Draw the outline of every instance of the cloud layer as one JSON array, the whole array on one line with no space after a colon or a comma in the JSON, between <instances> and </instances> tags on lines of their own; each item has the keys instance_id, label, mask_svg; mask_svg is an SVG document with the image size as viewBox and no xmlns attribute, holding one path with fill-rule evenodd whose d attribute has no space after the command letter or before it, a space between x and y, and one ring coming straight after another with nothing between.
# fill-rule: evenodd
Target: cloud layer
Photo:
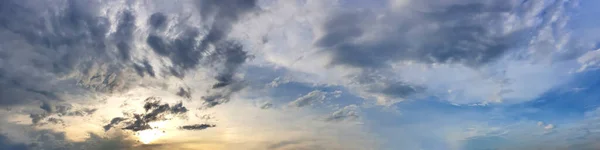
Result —
<instances>
[{"instance_id":1,"label":"cloud layer","mask_svg":"<svg viewBox=\"0 0 600 150\"><path fill-rule=\"evenodd\" d=\"M533 149L537 148L596 149L597 113L597 82L600 38L593 36L600 24L593 21L594 3L574 0L539 1L517 0L378 0L372 1L350 0L326 1L313 0L297 1L273 0L188 0L168 1L156 0L134 1L102 0L5 0L0 2L0 138L0 149L239 149Z\"/></svg>"}]
</instances>

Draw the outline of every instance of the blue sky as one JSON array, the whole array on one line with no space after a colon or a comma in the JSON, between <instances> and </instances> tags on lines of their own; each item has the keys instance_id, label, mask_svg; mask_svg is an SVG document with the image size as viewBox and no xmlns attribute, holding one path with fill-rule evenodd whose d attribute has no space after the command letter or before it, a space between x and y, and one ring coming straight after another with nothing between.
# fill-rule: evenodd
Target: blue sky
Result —
<instances>
[{"instance_id":1,"label":"blue sky","mask_svg":"<svg viewBox=\"0 0 600 150\"><path fill-rule=\"evenodd\" d=\"M596 18L600 2L589 0L406 0L180 0L175 1L151 0L124 1L112 0L5 0L0 3L0 117L0 149L234 149L279 150L298 149L471 150L550 149L600 149L600 105L600 35L600 22Z\"/></svg>"}]
</instances>

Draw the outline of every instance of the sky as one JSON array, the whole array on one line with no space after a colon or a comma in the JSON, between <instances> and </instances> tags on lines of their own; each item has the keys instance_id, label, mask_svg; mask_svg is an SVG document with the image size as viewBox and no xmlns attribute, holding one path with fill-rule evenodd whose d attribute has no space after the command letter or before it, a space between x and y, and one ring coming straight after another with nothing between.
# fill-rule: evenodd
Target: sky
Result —
<instances>
[{"instance_id":1,"label":"sky","mask_svg":"<svg viewBox=\"0 0 600 150\"><path fill-rule=\"evenodd\" d=\"M594 150L600 147L600 94L600 22L597 17L600 1L586 0L245 0L1 0L0 8L0 150L159 150L163 149L218 150L508 150L519 149Z\"/></svg>"}]
</instances>

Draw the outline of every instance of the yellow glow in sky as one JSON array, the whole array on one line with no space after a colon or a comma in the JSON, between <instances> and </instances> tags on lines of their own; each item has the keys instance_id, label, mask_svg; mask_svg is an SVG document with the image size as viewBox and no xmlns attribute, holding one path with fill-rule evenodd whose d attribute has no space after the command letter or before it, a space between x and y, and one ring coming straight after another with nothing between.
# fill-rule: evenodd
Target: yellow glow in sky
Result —
<instances>
[{"instance_id":1,"label":"yellow glow in sky","mask_svg":"<svg viewBox=\"0 0 600 150\"><path fill-rule=\"evenodd\" d=\"M150 122L149 124L152 128L152 129L140 131L136 132L136 136L138 137L139 141L143 143L144 144L148 144L156 140L165 135L165 134L161 129L165 126L167 122L165 121L160 121L156 122Z\"/></svg>"}]
</instances>

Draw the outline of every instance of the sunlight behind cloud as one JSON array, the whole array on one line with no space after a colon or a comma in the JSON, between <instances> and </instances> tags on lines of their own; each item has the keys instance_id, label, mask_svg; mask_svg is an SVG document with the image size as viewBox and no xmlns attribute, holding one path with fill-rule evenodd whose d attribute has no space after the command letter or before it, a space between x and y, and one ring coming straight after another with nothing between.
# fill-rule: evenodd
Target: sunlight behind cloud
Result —
<instances>
[{"instance_id":1,"label":"sunlight behind cloud","mask_svg":"<svg viewBox=\"0 0 600 150\"><path fill-rule=\"evenodd\" d=\"M155 141L160 138L166 134L165 132L160 129L163 129L164 128L167 122L165 121L160 121L156 122L152 122L148 124L152 127L152 129L139 131L134 134L138 137L139 141L143 143L144 144L149 144L154 141Z\"/></svg>"}]
</instances>

